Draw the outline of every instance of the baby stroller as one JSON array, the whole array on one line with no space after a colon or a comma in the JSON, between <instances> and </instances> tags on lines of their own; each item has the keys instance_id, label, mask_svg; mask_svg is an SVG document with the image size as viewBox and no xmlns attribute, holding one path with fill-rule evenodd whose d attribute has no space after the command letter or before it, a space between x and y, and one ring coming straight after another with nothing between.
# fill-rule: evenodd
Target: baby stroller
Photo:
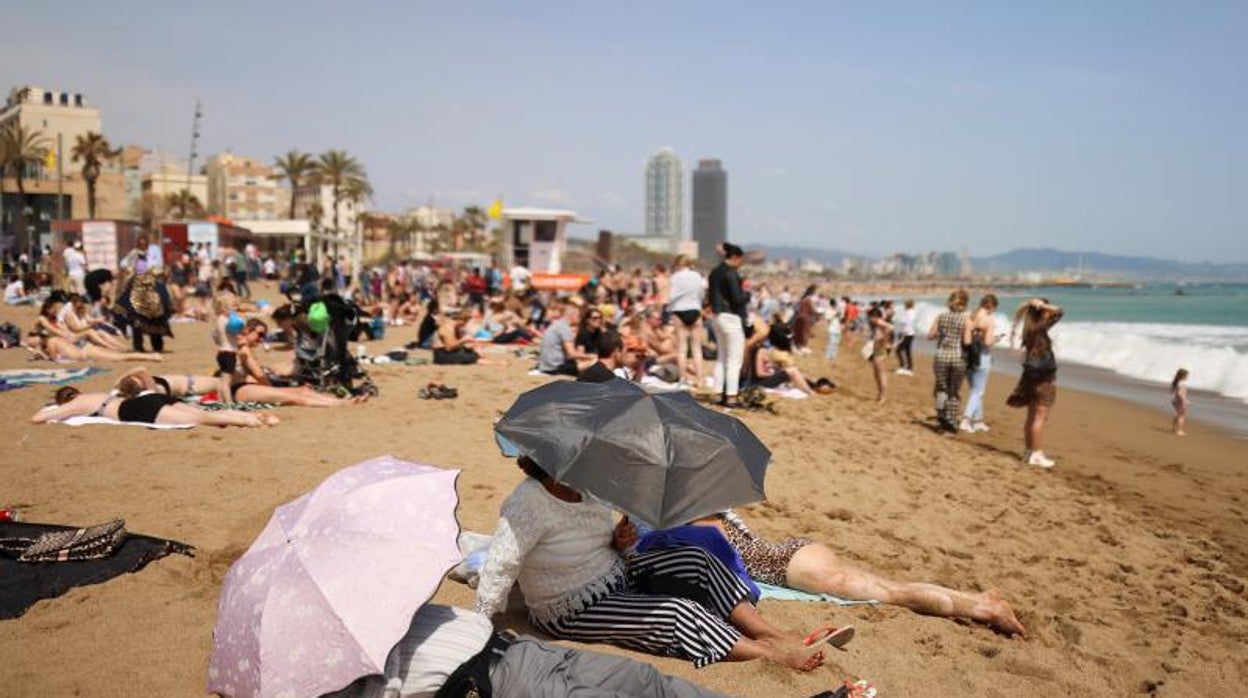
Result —
<instances>
[{"instance_id":1,"label":"baby stroller","mask_svg":"<svg viewBox=\"0 0 1248 698\"><path fill-rule=\"evenodd\" d=\"M336 294L326 294L300 307L300 321L295 324L298 330L295 340L295 368L292 379L324 391L335 391L352 395L368 394L376 397L378 389L349 350L349 339L359 320L361 311L356 304Z\"/></svg>"}]
</instances>

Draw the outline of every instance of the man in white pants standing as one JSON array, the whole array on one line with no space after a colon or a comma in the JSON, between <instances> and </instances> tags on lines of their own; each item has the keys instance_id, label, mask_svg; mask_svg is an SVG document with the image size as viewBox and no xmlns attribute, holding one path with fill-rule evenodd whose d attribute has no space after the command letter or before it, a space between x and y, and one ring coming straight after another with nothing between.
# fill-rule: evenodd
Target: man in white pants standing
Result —
<instances>
[{"instance_id":1,"label":"man in white pants standing","mask_svg":"<svg viewBox=\"0 0 1248 698\"><path fill-rule=\"evenodd\" d=\"M748 298L737 270L741 267L744 261L744 251L732 243L723 243L725 259L709 274L708 283L711 309L714 314L711 324L717 347L717 359L714 371L714 390L722 395L720 404L731 407L740 407L738 396L740 376L743 362L745 337L743 327L747 312Z\"/></svg>"},{"instance_id":2,"label":"man in white pants standing","mask_svg":"<svg viewBox=\"0 0 1248 698\"><path fill-rule=\"evenodd\" d=\"M63 255L67 275L73 292L82 295L86 294L84 279L87 269L87 260L82 250L82 241L76 241L69 247L65 248Z\"/></svg>"}]
</instances>

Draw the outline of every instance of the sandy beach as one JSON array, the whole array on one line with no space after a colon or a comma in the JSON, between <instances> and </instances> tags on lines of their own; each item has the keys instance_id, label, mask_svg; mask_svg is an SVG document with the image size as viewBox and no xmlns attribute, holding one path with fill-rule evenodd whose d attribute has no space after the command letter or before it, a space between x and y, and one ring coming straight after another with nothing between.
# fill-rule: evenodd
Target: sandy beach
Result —
<instances>
[{"instance_id":1,"label":"sandy beach","mask_svg":"<svg viewBox=\"0 0 1248 698\"><path fill-rule=\"evenodd\" d=\"M778 414L740 414L775 454L767 479L768 501L743 509L744 517L765 535L804 535L826 541L847 558L899 579L930 581L973 590L996 589L1014 604L1029 636L1010 639L975 625L919 615L897 608L763 601L761 611L779 626L806 631L818 625L854 623L858 638L815 673L797 674L758 663L714 665L700 671L678 660L633 656L727 693L752 696L812 695L850 676L868 678L886 695L1237 695L1247 686L1248 491L1243 473L1248 443L1194 420L1185 440L1169 435L1166 415L1128 402L1062 388L1048 433L1046 451L1060 462L1051 473L1019 466L1022 414L1003 405L1013 380L994 374L988 393L990 434L945 436L930 429L931 361L921 357L915 378L891 377L889 403L876 405L868 368L848 346L834 375L842 387L832 396L781 401ZM0 623L0 696L203 696L218 595L224 573L265 525L274 507L297 496L342 467L382 454L461 470L459 519L465 529L492 532L501 500L523 476L514 463L500 458L489 425L519 392L544 381L526 374L531 362L500 352L498 367L372 366L381 397L363 406L331 410L281 408L282 425L269 429L157 432L137 428L34 426L26 420L52 392L39 386L0 394L0 442L6 443L0 506L18 506L29 521L85 525L122 517L132 531L184 541L199 549L194 560L173 555L136 573L40 602L21 618ZM181 324L161 372L204 372L213 363L207 324ZM460 388L457 401L419 401L416 390L434 379ZM435 599L471 606L472 589L445 580ZM396 348L414 338L414 328L392 328L371 350ZM51 366L28 363L22 350L0 351L0 369ZM116 365L78 387L103 390L128 365ZM820 346L800 363L809 375L826 375ZM28 328L35 311L5 308L0 318ZM513 609L505 624L527 630L521 613Z\"/></svg>"}]
</instances>

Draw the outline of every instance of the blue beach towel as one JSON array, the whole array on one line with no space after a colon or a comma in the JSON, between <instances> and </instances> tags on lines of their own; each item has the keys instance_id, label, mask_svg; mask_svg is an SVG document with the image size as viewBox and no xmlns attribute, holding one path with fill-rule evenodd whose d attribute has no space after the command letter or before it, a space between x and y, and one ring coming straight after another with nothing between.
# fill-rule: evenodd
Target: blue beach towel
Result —
<instances>
[{"instance_id":1,"label":"blue beach towel","mask_svg":"<svg viewBox=\"0 0 1248 698\"><path fill-rule=\"evenodd\" d=\"M108 370L92 366L78 368L48 369L20 369L0 371L0 381L9 386L5 389L12 389L36 384L49 385L60 385L77 381Z\"/></svg>"},{"instance_id":2,"label":"blue beach towel","mask_svg":"<svg viewBox=\"0 0 1248 698\"><path fill-rule=\"evenodd\" d=\"M811 602L828 602L843 606L878 604L877 600L854 600L841 598L830 594L814 594L785 587L776 586L762 582L756 582L761 594L761 598L781 600Z\"/></svg>"}]
</instances>

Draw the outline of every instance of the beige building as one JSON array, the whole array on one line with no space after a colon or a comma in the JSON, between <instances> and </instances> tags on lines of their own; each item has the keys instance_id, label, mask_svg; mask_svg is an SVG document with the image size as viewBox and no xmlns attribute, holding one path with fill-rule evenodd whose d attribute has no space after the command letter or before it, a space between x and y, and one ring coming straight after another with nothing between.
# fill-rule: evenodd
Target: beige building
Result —
<instances>
[{"instance_id":1,"label":"beige building","mask_svg":"<svg viewBox=\"0 0 1248 698\"><path fill-rule=\"evenodd\" d=\"M188 190L207 209L208 191L208 178L204 175L192 175L188 177L184 168L168 168L162 171L153 172L143 176L141 187L142 194L152 194L164 199L183 190Z\"/></svg>"},{"instance_id":2,"label":"beige building","mask_svg":"<svg viewBox=\"0 0 1248 698\"><path fill-rule=\"evenodd\" d=\"M64 178L58 183L56 162L49 162L28 168L23 177L23 184L26 191L27 229L39 235L47 235L56 216L58 186L64 197L60 214L65 218L85 219L89 216L86 184L81 173L82 164L72 161L72 151L78 137L90 132L102 133L99 110L88 106L80 93L50 91L36 86L22 86L11 90L0 113L0 128L16 123L42 136L45 147L55 155L59 135L61 146L60 170ZM127 214L125 185L120 163L106 163L96 186L96 219L123 219ZM18 195L15 178L8 176L0 180L0 230L7 234L16 232Z\"/></svg>"},{"instance_id":3,"label":"beige building","mask_svg":"<svg viewBox=\"0 0 1248 698\"><path fill-rule=\"evenodd\" d=\"M265 162L257 159L226 152L211 156L205 168L207 183L207 195L206 206L211 214L223 216L229 219L262 220L274 220L287 217L289 210L289 191L280 186L275 177L274 168Z\"/></svg>"},{"instance_id":4,"label":"beige building","mask_svg":"<svg viewBox=\"0 0 1248 698\"><path fill-rule=\"evenodd\" d=\"M334 225L334 209L333 186L312 184L299 187L295 194L296 198L295 203L296 218L302 218L310 220L313 226L332 234ZM343 198L338 203L338 228L344 236L351 236L356 230L356 221L363 209L356 206L354 202Z\"/></svg>"}]
</instances>

